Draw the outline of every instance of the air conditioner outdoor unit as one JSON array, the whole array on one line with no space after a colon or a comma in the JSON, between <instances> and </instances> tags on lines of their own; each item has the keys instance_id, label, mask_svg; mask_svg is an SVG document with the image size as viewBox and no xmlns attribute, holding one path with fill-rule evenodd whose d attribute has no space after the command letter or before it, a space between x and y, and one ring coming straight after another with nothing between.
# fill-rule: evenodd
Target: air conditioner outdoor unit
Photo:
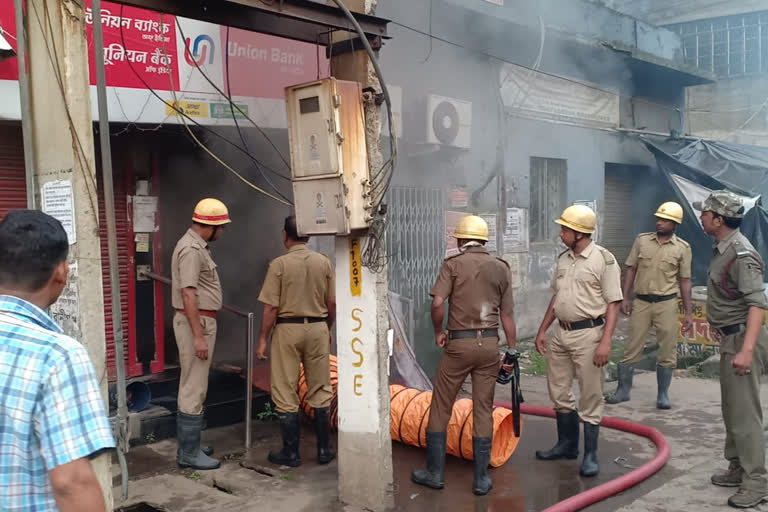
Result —
<instances>
[{"instance_id":1,"label":"air conditioner outdoor unit","mask_svg":"<svg viewBox=\"0 0 768 512\"><path fill-rule=\"evenodd\" d=\"M471 118L472 106L471 102L435 95L429 95L427 107L427 143L469 149L471 145Z\"/></svg>"}]
</instances>

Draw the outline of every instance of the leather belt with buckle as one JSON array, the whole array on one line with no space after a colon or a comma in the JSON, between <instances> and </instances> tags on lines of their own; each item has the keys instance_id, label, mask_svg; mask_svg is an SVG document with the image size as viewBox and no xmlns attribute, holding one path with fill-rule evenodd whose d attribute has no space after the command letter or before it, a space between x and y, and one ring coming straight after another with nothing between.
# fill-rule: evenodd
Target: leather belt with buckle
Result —
<instances>
[{"instance_id":1,"label":"leather belt with buckle","mask_svg":"<svg viewBox=\"0 0 768 512\"><path fill-rule=\"evenodd\" d=\"M745 324L735 324L727 326L718 329L722 336L726 336L734 334L741 332L742 328L745 328Z\"/></svg>"},{"instance_id":2,"label":"leather belt with buckle","mask_svg":"<svg viewBox=\"0 0 768 512\"><path fill-rule=\"evenodd\" d=\"M489 329L471 330L453 330L449 331L449 339L453 340L456 339L472 339L481 338L498 337L498 328L487 328Z\"/></svg>"},{"instance_id":3,"label":"leather belt with buckle","mask_svg":"<svg viewBox=\"0 0 768 512\"><path fill-rule=\"evenodd\" d=\"M676 292L675 294L663 295L654 295L636 294L636 298L637 298L646 302L652 303L663 302L677 297Z\"/></svg>"},{"instance_id":4,"label":"leather belt with buckle","mask_svg":"<svg viewBox=\"0 0 768 512\"><path fill-rule=\"evenodd\" d=\"M324 317L278 317L275 324L298 324L313 323L326 322L328 318Z\"/></svg>"},{"instance_id":5,"label":"leather belt with buckle","mask_svg":"<svg viewBox=\"0 0 768 512\"><path fill-rule=\"evenodd\" d=\"M578 330L600 326L604 324L604 319L602 316L594 319L588 319L577 321L571 322L559 321L559 324L562 329L568 331Z\"/></svg>"},{"instance_id":6,"label":"leather belt with buckle","mask_svg":"<svg viewBox=\"0 0 768 512\"><path fill-rule=\"evenodd\" d=\"M214 310L204 310L200 309L199 312L200 316L203 316L212 318L216 319L217 318L217 314L218 312ZM176 313L177 312L183 315L187 315L183 309L176 309Z\"/></svg>"}]
</instances>

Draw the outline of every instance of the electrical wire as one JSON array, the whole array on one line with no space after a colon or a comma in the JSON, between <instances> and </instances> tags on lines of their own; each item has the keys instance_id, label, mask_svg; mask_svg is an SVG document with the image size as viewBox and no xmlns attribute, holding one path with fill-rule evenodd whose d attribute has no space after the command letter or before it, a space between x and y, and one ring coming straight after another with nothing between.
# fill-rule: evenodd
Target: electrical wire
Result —
<instances>
[{"instance_id":1,"label":"electrical wire","mask_svg":"<svg viewBox=\"0 0 768 512\"><path fill-rule=\"evenodd\" d=\"M248 158L262 166L274 174L286 180L290 180L290 178L271 168L258 160L251 154L239 145L222 135L208 127L199 123L176 106L166 100L156 92L136 70L131 62L127 60L130 69L143 85L148 90L160 101L179 115L203 130L208 132L225 142L247 156ZM120 29L120 35L123 48L127 51L122 22L124 4L121 4L119 16L121 20Z\"/></svg>"},{"instance_id":2,"label":"electrical wire","mask_svg":"<svg viewBox=\"0 0 768 512\"><path fill-rule=\"evenodd\" d=\"M379 210L389 187L393 176L397 155L397 139L395 135L394 122L390 95L381 70L378 59L370 45L365 33L355 18L342 0L332 0L346 16L356 31L367 53L378 79L387 108L390 149L390 155L388 159L376 173L372 174L371 179L372 191L378 191L379 194L372 193L373 203L376 212ZM382 183L384 184L383 190L378 185Z\"/></svg>"},{"instance_id":3,"label":"electrical wire","mask_svg":"<svg viewBox=\"0 0 768 512\"><path fill-rule=\"evenodd\" d=\"M342 0L333 0L340 10L345 14L357 33L364 47L376 74L387 109L390 150L390 155L388 159L377 172L372 174L370 178L373 212L368 231L361 253L361 264L365 267L376 273L384 271L388 257L386 253L386 207L383 203L392 180L398 152L391 101L390 95L377 58L364 32L355 18Z\"/></svg>"},{"instance_id":4,"label":"electrical wire","mask_svg":"<svg viewBox=\"0 0 768 512\"><path fill-rule=\"evenodd\" d=\"M98 200L94 198L94 193L97 188L95 182L95 174L91 168L90 163L84 150L80 136L75 126L69 106L66 93L64 89L61 70L59 64L58 52L56 47L53 28L51 23L47 0L44 0L44 5L47 22L51 36L51 40L50 44L36 4L32 1L32 6L46 49L61 96L70 129L75 139L79 151L75 151L75 155L79 163L78 170L82 173L92 211L98 222Z\"/></svg>"},{"instance_id":5,"label":"electrical wire","mask_svg":"<svg viewBox=\"0 0 768 512\"><path fill-rule=\"evenodd\" d=\"M278 147L257 123L250 118L247 113L242 110L239 105L235 104L231 98L231 92L229 95L220 89L201 68L189 47L178 17L176 17L175 21L180 34L184 42L185 50L192 58L191 59L197 69L209 84L222 96L228 99L231 109L236 109L253 125L272 147L280 157L288 170L290 170L291 166ZM224 51L228 63L229 55L229 51L227 46ZM229 78L227 78L228 90L230 89L229 84ZM229 26L227 30L229 33Z\"/></svg>"},{"instance_id":6,"label":"electrical wire","mask_svg":"<svg viewBox=\"0 0 768 512\"><path fill-rule=\"evenodd\" d=\"M225 71L227 87L227 98L230 104L230 110L232 114L232 118L235 124L238 133L244 148L249 152L249 149L243 133L239 125L233 106L231 87L229 60L229 53L230 27L227 26L226 31L225 54ZM292 202L286 196L282 194L278 188L271 182L260 166L256 165L257 169L263 178L279 196L289 202ZM194 58L192 55L194 62L198 62Z\"/></svg>"},{"instance_id":7,"label":"electrical wire","mask_svg":"<svg viewBox=\"0 0 768 512\"><path fill-rule=\"evenodd\" d=\"M201 149L202 149L221 165L227 169L246 185L255 190L271 198L288 206L293 206L291 202L276 196L259 187L248 180L225 162L200 141L191 129L187 123L185 117L182 117L182 123L189 134ZM178 106L178 99L173 81L173 73L168 73L171 90L174 100L174 104ZM163 54L168 56L165 46L165 42L163 39ZM163 14L160 12L160 24L163 25Z\"/></svg>"}]
</instances>

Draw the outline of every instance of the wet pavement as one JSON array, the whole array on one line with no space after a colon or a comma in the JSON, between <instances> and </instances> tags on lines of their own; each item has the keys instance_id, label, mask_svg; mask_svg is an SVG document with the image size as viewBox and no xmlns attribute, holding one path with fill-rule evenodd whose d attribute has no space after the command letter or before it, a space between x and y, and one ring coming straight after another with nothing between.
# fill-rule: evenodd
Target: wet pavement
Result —
<instances>
[{"instance_id":1,"label":"wet pavement","mask_svg":"<svg viewBox=\"0 0 768 512\"><path fill-rule=\"evenodd\" d=\"M525 416L521 442L509 461L502 467L488 470L495 486L488 496L479 498L472 495L473 463L449 456L446 464L445 489L438 491L422 487L411 482L410 475L412 469L424 466L425 451L398 443L393 444L393 459L397 511L418 511L473 510L515 512L539 511L562 500L630 471L612 462L618 456L626 457L629 448L626 444L602 438L599 447L600 474L596 477L588 478L578 476L583 445L578 460L542 461L535 459L535 450L551 448L556 439L555 420Z\"/></svg>"},{"instance_id":2,"label":"wet pavement","mask_svg":"<svg viewBox=\"0 0 768 512\"><path fill-rule=\"evenodd\" d=\"M540 461L535 459L534 450L551 447L556 438L555 421L550 419L524 416L523 439L505 466L489 469L495 485L488 497L477 497L472 494L473 463L451 456L446 460L445 489L438 491L416 485L410 481L411 470L424 466L425 450L393 442L394 491L397 511L423 511L474 510L511 512L538 511L575 494L608 481L629 471L612 461L635 451L642 454L645 448L642 438L615 440L603 429L599 448L600 474L593 478L585 478L578 475L581 459L560 461ZM303 510L295 495L303 494L312 502L312 489L322 488L321 499L314 499L313 510L329 511L344 510L336 498L336 461L327 466L319 466L314 460L314 436L308 424L304 426L301 446L304 465L297 469L277 468L266 461L267 450L280 445L278 426L272 422L258 422L254 429L254 446L246 455L242 443L242 425L207 430L204 434L204 441L210 442L224 460L222 469L212 472L199 472L178 469L175 465L175 443L171 440L132 449L128 459L133 495L137 490L135 481L165 475L178 475L199 485L226 491L231 494L254 498L285 492L293 486L293 506L277 510ZM631 460L634 465L648 460L645 454Z\"/></svg>"}]
</instances>

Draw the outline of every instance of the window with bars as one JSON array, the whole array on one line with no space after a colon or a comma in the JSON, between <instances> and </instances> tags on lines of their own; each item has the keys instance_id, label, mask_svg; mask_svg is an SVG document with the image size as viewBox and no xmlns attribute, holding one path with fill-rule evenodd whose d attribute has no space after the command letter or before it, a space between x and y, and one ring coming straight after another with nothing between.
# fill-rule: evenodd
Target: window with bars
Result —
<instances>
[{"instance_id":1,"label":"window with bars","mask_svg":"<svg viewBox=\"0 0 768 512\"><path fill-rule=\"evenodd\" d=\"M530 164L530 242L537 242L556 241L560 227L553 222L561 213L566 206L566 190L567 160L547 158L531 157Z\"/></svg>"},{"instance_id":2,"label":"window with bars","mask_svg":"<svg viewBox=\"0 0 768 512\"><path fill-rule=\"evenodd\" d=\"M681 35L686 63L714 73L720 77L745 75L761 73L768 73L768 11L681 23L666 27Z\"/></svg>"}]
</instances>

